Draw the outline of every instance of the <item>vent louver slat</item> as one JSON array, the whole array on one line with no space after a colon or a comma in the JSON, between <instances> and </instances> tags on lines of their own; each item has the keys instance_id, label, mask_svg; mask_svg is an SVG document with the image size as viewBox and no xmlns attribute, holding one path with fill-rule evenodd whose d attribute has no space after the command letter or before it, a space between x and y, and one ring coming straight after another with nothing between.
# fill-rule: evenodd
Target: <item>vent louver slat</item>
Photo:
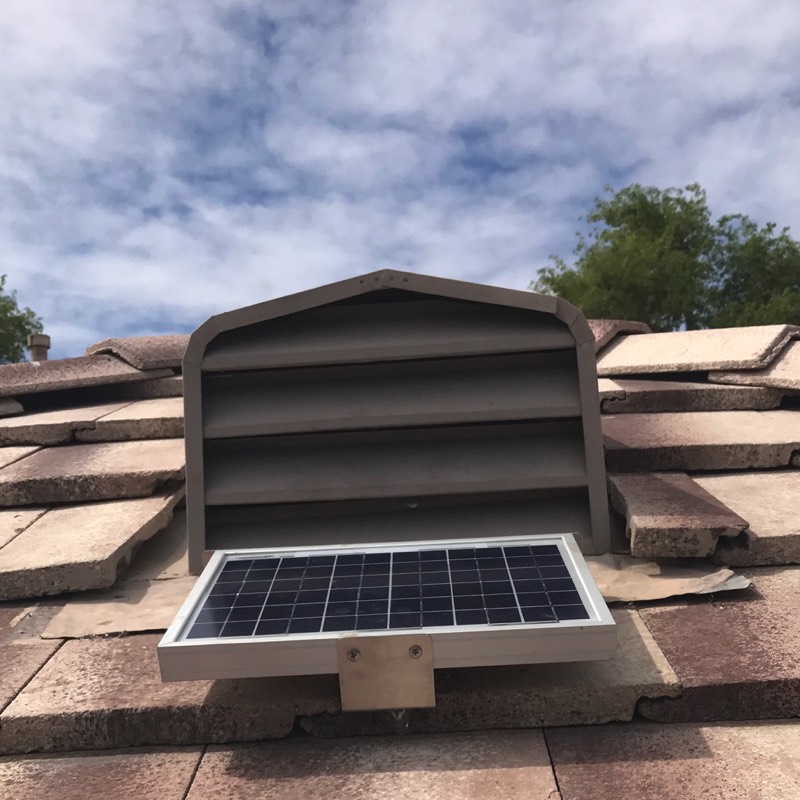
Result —
<instances>
[{"instance_id":1,"label":"vent louver slat","mask_svg":"<svg viewBox=\"0 0 800 800\"><path fill-rule=\"evenodd\" d=\"M525 310L481 304L434 300L420 300L409 302L383 302L322 307L222 334L208 348L202 364L204 370L237 370L398 360L568 348L574 346L574 340L567 329L551 316L539 315L538 320Z\"/></svg>"},{"instance_id":2,"label":"vent louver slat","mask_svg":"<svg viewBox=\"0 0 800 800\"><path fill-rule=\"evenodd\" d=\"M263 547L266 529L271 547L289 547L301 540L310 546L333 545L341 542L366 543L373 542L378 530L387 541L440 540L451 538L484 538L489 531L502 536L545 535L555 530L580 531L591 529L591 521L588 496L585 488L521 493L454 496L436 496L306 504L231 506L209 507L207 511L207 546L209 550Z\"/></svg>"},{"instance_id":3,"label":"vent louver slat","mask_svg":"<svg viewBox=\"0 0 800 800\"><path fill-rule=\"evenodd\" d=\"M581 412L577 367L574 349L516 355L369 364L343 367L317 367L297 369L204 374L203 380L204 434L207 439L321 431L481 422L579 417Z\"/></svg>"},{"instance_id":4,"label":"vent louver slat","mask_svg":"<svg viewBox=\"0 0 800 800\"><path fill-rule=\"evenodd\" d=\"M535 424L527 426L467 427L386 431L351 434L330 434L216 441L206 447L206 504L227 505L255 503L291 503L368 498L530 489L552 489L587 485L587 480L580 424L561 424L564 430L555 432L552 425Z\"/></svg>"}]
</instances>

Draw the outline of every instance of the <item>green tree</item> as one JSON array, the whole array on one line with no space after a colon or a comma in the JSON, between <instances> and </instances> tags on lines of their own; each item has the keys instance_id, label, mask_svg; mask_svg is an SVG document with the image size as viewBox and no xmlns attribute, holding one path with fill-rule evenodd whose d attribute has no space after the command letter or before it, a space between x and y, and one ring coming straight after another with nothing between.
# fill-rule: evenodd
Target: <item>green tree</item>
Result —
<instances>
[{"instance_id":1,"label":"green tree","mask_svg":"<svg viewBox=\"0 0 800 800\"><path fill-rule=\"evenodd\" d=\"M786 228L778 232L774 223L761 227L742 214L726 215L713 222L704 190L698 184L664 190L635 184L597 200L585 220L589 225L588 233L578 233L573 265L554 255L530 288L539 292L559 295L581 308L588 318L628 318L647 322L654 331L780 323L800 323L800 244L791 238Z\"/></svg>"},{"instance_id":2,"label":"green tree","mask_svg":"<svg viewBox=\"0 0 800 800\"><path fill-rule=\"evenodd\" d=\"M769 223L760 228L744 215L730 215L720 218L715 229L715 242L709 258L712 269L709 326L714 327L784 323L800 324L800 243L789 236L789 228L784 228L778 233L775 223Z\"/></svg>"},{"instance_id":3,"label":"green tree","mask_svg":"<svg viewBox=\"0 0 800 800\"><path fill-rule=\"evenodd\" d=\"M43 329L41 319L29 308L20 308L17 302L15 291L9 292L5 291L6 275L1 275L0 280L0 363L11 363L23 360L28 333L41 333Z\"/></svg>"}]
</instances>

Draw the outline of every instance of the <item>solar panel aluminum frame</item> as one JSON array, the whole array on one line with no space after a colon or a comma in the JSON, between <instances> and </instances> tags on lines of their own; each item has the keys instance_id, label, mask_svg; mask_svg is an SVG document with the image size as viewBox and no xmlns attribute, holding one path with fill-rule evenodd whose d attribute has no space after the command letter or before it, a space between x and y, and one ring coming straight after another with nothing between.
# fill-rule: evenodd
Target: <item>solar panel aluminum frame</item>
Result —
<instances>
[{"instance_id":1,"label":"solar panel aluminum frame","mask_svg":"<svg viewBox=\"0 0 800 800\"><path fill-rule=\"evenodd\" d=\"M219 550L215 552L158 646L158 655L162 678L166 681L244 678L338 673L337 640L343 637L368 637L418 633L430 636L433 646L433 665L435 669L611 659L616 651L616 625L590 573L573 534L565 534L486 538L479 540L449 540L288 548ZM469 625L399 629L284 634L188 640L184 638L226 563L238 557L283 557L449 549L467 545L474 548L522 545L557 545L590 618L554 622Z\"/></svg>"}]
</instances>

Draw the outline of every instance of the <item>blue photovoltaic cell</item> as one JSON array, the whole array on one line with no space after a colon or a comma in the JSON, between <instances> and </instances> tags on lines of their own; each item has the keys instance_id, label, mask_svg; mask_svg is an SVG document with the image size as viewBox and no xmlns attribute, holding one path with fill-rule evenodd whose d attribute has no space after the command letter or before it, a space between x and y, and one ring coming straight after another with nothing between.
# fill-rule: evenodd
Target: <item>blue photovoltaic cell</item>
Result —
<instances>
[{"instance_id":1,"label":"blue photovoltaic cell","mask_svg":"<svg viewBox=\"0 0 800 800\"><path fill-rule=\"evenodd\" d=\"M388 552L294 557L233 558L227 561L186 635L186 639L392 629L555 622L590 618L556 544Z\"/></svg>"}]
</instances>

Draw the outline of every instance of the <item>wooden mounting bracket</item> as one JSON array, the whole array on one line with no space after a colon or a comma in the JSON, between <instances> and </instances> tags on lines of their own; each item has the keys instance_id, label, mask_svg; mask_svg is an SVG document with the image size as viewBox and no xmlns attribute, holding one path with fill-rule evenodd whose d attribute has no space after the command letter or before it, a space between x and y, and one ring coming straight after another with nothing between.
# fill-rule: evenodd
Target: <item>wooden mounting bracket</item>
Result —
<instances>
[{"instance_id":1,"label":"wooden mounting bracket","mask_svg":"<svg viewBox=\"0 0 800 800\"><path fill-rule=\"evenodd\" d=\"M432 641L429 635L403 633L398 635L348 635L337 640L337 655L342 711L387 710L434 707L436 703L435 696Z\"/></svg>"}]
</instances>

